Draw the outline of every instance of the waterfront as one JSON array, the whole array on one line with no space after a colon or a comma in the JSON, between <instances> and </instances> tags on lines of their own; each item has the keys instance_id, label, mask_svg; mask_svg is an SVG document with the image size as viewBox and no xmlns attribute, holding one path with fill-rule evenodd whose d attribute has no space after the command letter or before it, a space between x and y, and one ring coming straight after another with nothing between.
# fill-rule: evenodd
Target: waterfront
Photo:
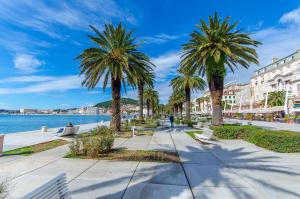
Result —
<instances>
[{"instance_id":1,"label":"waterfront","mask_svg":"<svg viewBox=\"0 0 300 199\"><path fill-rule=\"evenodd\" d=\"M102 121L109 121L111 116L109 115L0 115L0 134L6 134L18 132L30 131L37 130L41 128L41 126L46 126L50 128L65 126L69 122L75 125L92 123L96 123Z\"/></svg>"}]
</instances>

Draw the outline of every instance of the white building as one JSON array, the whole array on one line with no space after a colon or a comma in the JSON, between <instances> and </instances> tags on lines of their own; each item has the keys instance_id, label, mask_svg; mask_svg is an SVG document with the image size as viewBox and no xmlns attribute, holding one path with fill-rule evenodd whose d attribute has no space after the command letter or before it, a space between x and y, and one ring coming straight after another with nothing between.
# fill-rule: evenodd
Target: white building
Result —
<instances>
[{"instance_id":1,"label":"white building","mask_svg":"<svg viewBox=\"0 0 300 199\"><path fill-rule=\"evenodd\" d=\"M293 97L300 96L300 49L292 54L280 59L273 58L272 63L266 66L255 71L254 72L251 78L251 87L253 88L254 96L254 101L261 101L265 99L268 92L276 91L287 90L292 93Z\"/></svg>"},{"instance_id":2,"label":"white building","mask_svg":"<svg viewBox=\"0 0 300 199\"><path fill-rule=\"evenodd\" d=\"M300 50L299 50L283 58L278 59L273 57L272 63L255 71L254 72L251 78L251 88L253 91L253 101L258 103L265 101L269 93L275 91L287 91L287 99L289 100L288 105L292 101L290 109L296 108L296 104L300 96ZM300 111L296 109L292 111Z\"/></svg>"},{"instance_id":3,"label":"white building","mask_svg":"<svg viewBox=\"0 0 300 199\"><path fill-rule=\"evenodd\" d=\"M38 110L36 109L27 109L21 108L20 110L20 114L34 114L38 113Z\"/></svg>"}]
</instances>

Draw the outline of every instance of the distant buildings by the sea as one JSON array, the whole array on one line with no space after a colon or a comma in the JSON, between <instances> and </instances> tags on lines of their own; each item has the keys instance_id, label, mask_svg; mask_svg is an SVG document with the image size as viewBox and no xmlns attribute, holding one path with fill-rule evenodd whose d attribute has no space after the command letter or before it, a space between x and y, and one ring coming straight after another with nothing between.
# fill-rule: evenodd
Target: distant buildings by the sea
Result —
<instances>
[{"instance_id":1,"label":"distant buildings by the sea","mask_svg":"<svg viewBox=\"0 0 300 199\"><path fill-rule=\"evenodd\" d=\"M9 112L7 111L2 113L8 114L11 113L27 115L25 114L68 114L87 115L101 115L106 114L110 115L112 112L111 108L105 108L92 106L88 106L86 107L79 108L59 109L31 109L21 108L21 109L17 111ZM121 106L121 110L122 114L136 114L138 111L138 107L137 105L133 105L127 104L128 105L123 105Z\"/></svg>"},{"instance_id":2,"label":"distant buildings by the sea","mask_svg":"<svg viewBox=\"0 0 300 199\"><path fill-rule=\"evenodd\" d=\"M231 83L224 86L223 102L224 112L253 113L281 112L296 114L300 114L300 50L298 50L293 53L285 57L279 59L275 58L272 59L272 63L253 72L250 82L246 84ZM192 108L195 113L211 113L211 99L210 92L206 90L203 95L193 100ZM268 106L268 99L270 92L283 91L285 92L284 106L272 107Z\"/></svg>"}]
</instances>

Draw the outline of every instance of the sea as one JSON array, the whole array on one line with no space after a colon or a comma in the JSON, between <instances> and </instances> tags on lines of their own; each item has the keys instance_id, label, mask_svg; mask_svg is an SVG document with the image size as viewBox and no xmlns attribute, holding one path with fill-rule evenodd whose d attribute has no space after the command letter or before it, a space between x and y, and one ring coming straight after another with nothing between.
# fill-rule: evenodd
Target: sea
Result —
<instances>
[{"instance_id":1,"label":"sea","mask_svg":"<svg viewBox=\"0 0 300 199\"><path fill-rule=\"evenodd\" d=\"M47 126L48 128L61 127L66 126L69 121L74 125L78 125L82 124L93 123L104 121L108 121L112 118L110 115L18 115L2 114L0 117L0 134L6 134L20 132L38 130L43 126Z\"/></svg>"}]
</instances>

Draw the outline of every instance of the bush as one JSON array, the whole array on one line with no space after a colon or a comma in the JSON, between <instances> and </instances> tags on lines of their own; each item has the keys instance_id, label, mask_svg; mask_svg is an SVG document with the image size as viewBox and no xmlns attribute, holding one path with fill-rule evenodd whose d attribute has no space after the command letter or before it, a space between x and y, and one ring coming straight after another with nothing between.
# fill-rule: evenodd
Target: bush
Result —
<instances>
[{"instance_id":1,"label":"bush","mask_svg":"<svg viewBox=\"0 0 300 199\"><path fill-rule=\"evenodd\" d=\"M106 127L99 127L94 130L93 130L84 136L78 138L70 144L69 148L70 150L70 155L75 156L79 155L90 156L94 158L100 155L101 154L110 152L113 146L114 138L113 131L110 129Z\"/></svg>"},{"instance_id":2,"label":"bush","mask_svg":"<svg viewBox=\"0 0 300 199\"><path fill-rule=\"evenodd\" d=\"M253 126L242 126L231 125L227 126L218 126L212 127L215 136L221 139L244 139L248 137L249 135L250 134L258 130L260 130L260 128Z\"/></svg>"},{"instance_id":3,"label":"bush","mask_svg":"<svg viewBox=\"0 0 300 199\"><path fill-rule=\"evenodd\" d=\"M8 193L7 184L6 182L0 182L0 199L4 199L8 197Z\"/></svg>"},{"instance_id":4,"label":"bush","mask_svg":"<svg viewBox=\"0 0 300 199\"><path fill-rule=\"evenodd\" d=\"M258 146L271 150L284 153L299 152L300 152L300 134L296 132L284 131L277 131L265 130L263 131L259 131L248 137L246 140Z\"/></svg>"},{"instance_id":5,"label":"bush","mask_svg":"<svg viewBox=\"0 0 300 199\"><path fill-rule=\"evenodd\" d=\"M280 131L268 130L253 126L216 126L212 127L215 136L221 139L242 139L264 148L278 152L300 152L300 134L296 132L284 131Z\"/></svg>"}]
</instances>

